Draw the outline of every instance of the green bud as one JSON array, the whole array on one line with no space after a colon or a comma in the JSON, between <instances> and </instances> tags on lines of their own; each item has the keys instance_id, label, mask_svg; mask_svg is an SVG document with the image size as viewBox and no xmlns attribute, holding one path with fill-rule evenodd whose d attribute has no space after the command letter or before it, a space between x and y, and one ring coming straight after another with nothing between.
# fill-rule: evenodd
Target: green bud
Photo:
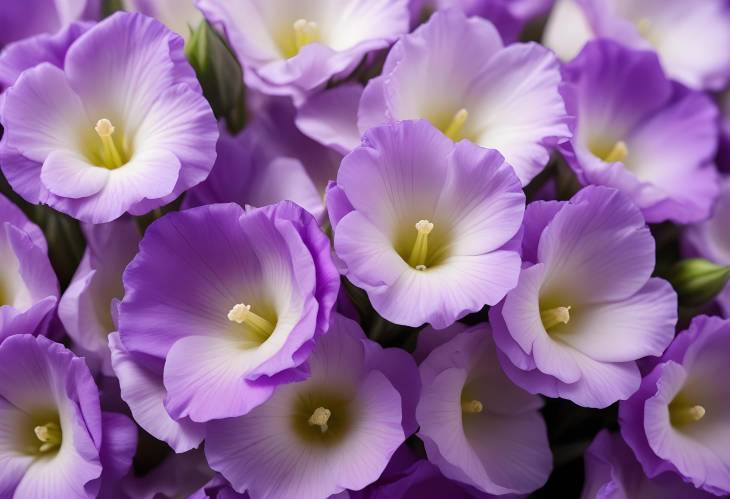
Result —
<instances>
[{"instance_id":1,"label":"green bud","mask_svg":"<svg viewBox=\"0 0 730 499\"><path fill-rule=\"evenodd\" d=\"M209 102L217 118L223 118L232 134L238 132L245 126L246 118L246 110L245 89L241 67L230 49L225 42L213 28L206 22L201 22L199 26L193 30L185 46L185 53L190 63L194 69L201 84L204 95Z\"/></svg>"},{"instance_id":2,"label":"green bud","mask_svg":"<svg viewBox=\"0 0 730 499\"><path fill-rule=\"evenodd\" d=\"M717 265L707 260L698 258L679 261L670 272L669 279L679 296L679 301L682 306L694 307L706 304L713 300L719 292L723 290L730 278L730 266Z\"/></svg>"}]
</instances>

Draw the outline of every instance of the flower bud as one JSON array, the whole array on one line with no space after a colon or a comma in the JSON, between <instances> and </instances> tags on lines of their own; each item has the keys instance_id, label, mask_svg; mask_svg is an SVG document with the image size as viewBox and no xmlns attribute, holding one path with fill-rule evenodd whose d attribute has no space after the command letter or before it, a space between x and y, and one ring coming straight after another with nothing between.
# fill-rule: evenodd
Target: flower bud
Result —
<instances>
[{"instance_id":1,"label":"flower bud","mask_svg":"<svg viewBox=\"0 0 730 499\"><path fill-rule=\"evenodd\" d=\"M217 118L224 118L229 129L233 134L239 131L245 126L246 116L246 107L245 90L241 68L234 55L224 41L207 22L201 22L199 26L193 30L185 46L185 52L188 59L195 71L202 87L204 95L210 103Z\"/></svg>"},{"instance_id":2,"label":"flower bud","mask_svg":"<svg viewBox=\"0 0 730 499\"><path fill-rule=\"evenodd\" d=\"M669 277L672 284L679 296L680 304L684 306L699 306L710 302L726 285L730 277L730 266L721 266L701 258L685 259L677 263L672 270Z\"/></svg>"}]
</instances>

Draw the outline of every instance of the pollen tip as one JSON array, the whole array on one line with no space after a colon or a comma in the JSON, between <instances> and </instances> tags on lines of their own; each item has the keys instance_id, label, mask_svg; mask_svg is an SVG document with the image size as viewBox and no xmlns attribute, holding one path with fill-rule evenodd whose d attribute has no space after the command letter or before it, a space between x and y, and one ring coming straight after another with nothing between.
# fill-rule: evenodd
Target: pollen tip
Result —
<instances>
[{"instance_id":1,"label":"pollen tip","mask_svg":"<svg viewBox=\"0 0 730 499\"><path fill-rule=\"evenodd\" d=\"M234 322L240 324L244 323L249 312L252 306L241 303L233 306L231 310L228 312L227 317L229 321Z\"/></svg>"},{"instance_id":2,"label":"pollen tip","mask_svg":"<svg viewBox=\"0 0 730 499\"><path fill-rule=\"evenodd\" d=\"M419 234L427 235L431 233L435 225L429 221L424 219L425 220L420 220L414 225Z\"/></svg>"},{"instance_id":3,"label":"pollen tip","mask_svg":"<svg viewBox=\"0 0 730 499\"><path fill-rule=\"evenodd\" d=\"M462 407L462 411L468 413L473 414L482 412L484 408L482 402L478 400L470 400L465 402L462 402L461 407Z\"/></svg>"},{"instance_id":4,"label":"pollen tip","mask_svg":"<svg viewBox=\"0 0 730 499\"><path fill-rule=\"evenodd\" d=\"M423 271L427 270L427 266L422 264L420 264L415 266L415 269L419 271Z\"/></svg>"},{"instance_id":5,"label":"pollen tip","mask_svg":"<svg viewBox=\"0 0 730 499\"><path fill-rule=\"evenodd\" d=\"M691 407L689 411L690 411L690 415L694 421L698 421L700 420L705 416L706 412L705 408L701 405L696 405L692 407Z\"/></svg>"},{"instance_id":6,"label":"pollen tip","mask_svg":"<svg viewBox=\"0 0 730 499\"><path fill-rule=\"evenodd\" d=\"M319 426L322 433L326 432L328 429L328 422L332 414L330 410L326 408L322 407L317 407L309 418L307 423L311 426Z\"/></svg>"},{"instance_id":7,"label":"pollen tip","mask_svg":"<svg viewBox=\"0 0 730 499\"><path fill-rule=\"evenodd\" d=\"M605 156L605 161L609 163L616 162L621 162L625 161L628 156L629 152L627 145L624 141L617 141L614 145L610 152Z\"/></svg>"},{"instance_id":8,"label":"pollen tip","mask_svg":"<svg viewBox=\"0 0 730 499\"><path fill-rule=\"evenodd\" d=\"M110 137L114 133L115 129L111 121L105 118L101 118L103 119L98 120L94 128L97 133L100 137Z\"/></svg>"}]
</instances>

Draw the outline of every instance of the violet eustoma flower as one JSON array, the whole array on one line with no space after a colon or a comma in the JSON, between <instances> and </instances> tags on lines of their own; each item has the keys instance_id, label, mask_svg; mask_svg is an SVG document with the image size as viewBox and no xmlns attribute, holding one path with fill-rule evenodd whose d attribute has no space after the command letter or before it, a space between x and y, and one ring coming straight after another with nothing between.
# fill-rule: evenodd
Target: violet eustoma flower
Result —
<instances>
[{"instance_id":1,"label":"violet eustoma flower","mask_svg":"<svg viewBox=\"0 0 730 499\"><path fill-rule=\"evenodd\" d=\"M730 495L730 386L727 382L728 360L730 353L730 321L715 317L699 316L694 319L688 329L677 336L662 357L660 362L642 381L640 389L629 399L619 405L619 417L622 435L635 454L647 475L652 478L667 472L676 473L686 482L715 495Z\"/></svg>"},{"instance_id":2,"label":"violet eustoma flower","mask_svg":"<svg viewBox=\"0 0 730 499\"><path fill-rule=\"evenodd\" d=\"M73 341L74 347L78 352L83 353L89 363L106 375L112 375L107 335L116 330L115 319L112 310L123 297L122 274L125 268L136 254L141 235L135 221L130 217L106 224L84 226L87 248L71 282L59 302L58 315L66 331Z\"/></svg>"},{"instance_id":3,"label":"violet eustoma flower","mask_svg":"<svg viewBox=\"0 0 730 499\"><path fill-rule=\"evenodd\" d=\"M673 473L664 473L653 479L647 477L630 449L618 434L611 434L606 430L602 430L595 438L587 450L584 458L585 464L585 482L580 499L709 499L715 497L684 483Z\"/></svg>"},{"instance_id":4,"label":"violet eustoma flower","mask_svg":"<svg viewBox=\"0 0 730 499\"><path fill-rule=\"evenodd\" d=\"M271 399L242 417L210 422L207 426L205 453L212 468L220 472L238 492L248 491L251 497L262 498L296 497L309 498L327 497L347 489L358 490L375 481L382 473L394 452L416 428L413 413L419 389L417 368L410 356L401 349L384 349L366 338L357 323L334 313L329 332L318 341L309 360L311 375L306 381L279 386Z\"/></svg>"},{"instance_id":5,"label":"violet eustoma flower","mask_svg":"<svg viewBox=\"0 0 730 499\"><path fill-rule=\"evenodd\" d=\"M488 21L478 18L467 19L461 11L450 10L436 12L427 23L400 39L388 54L382 75L368 82L359 104L358 123L361 133L375 125L398 120L426 118L452 140L467 139L481 146L497 149L514 168L524 186L548 163L551 148L570 137L565 106L559 91L561 80L558 61L550 51L535 43L504 45L494 26Z\"/></svg>"},{"instance_id":6,"label":"violet eustoma flower","mask_svg":"<svg viewBox=\"0 0 730 499\"><path fill-rule=\"evenodd\" d=\"M467 329L436 349L419 366L423 388L416 415L420 427L419 434L425 445L428 458L449 478L466 483L483 492L499 495L533 492L545 483L552 468L552 457L547 438L547 430L539 410L542 406L541 397L526 392L512 383L500 369L489 326L482 325Z\"/></svg>"},{"instance_id":7,"label":"violet eustoma flower","mask_svg":"<svg viewBox=\"0 0 730 499\"><path fill-rule=\"evenodd\" d=\"M610 186L623 191L639 206L648 222L674 221L680 223L696 222L708 217L717 192L717 173L713 161L717 145L718 130L716 106L706 95L675 86L666 78L655 55L651 52L630 50L608 39L589 43L578 57L566 67L565 76L569 84L565 93L569 108L577 117L576 129L571 143L561 146L561 150L582 183Z\"/></svg>"},{"instance_id":8,"label":"violet eustoma flower","mask_svg":"<svg viewBox=\"0 0 730 499\"><path fill-rule=\"evenodd\" d=\"M234 204L209 205L166 215L147 228L139 252L123 274L125 294L119 309L119 338L124 349L132 355L146 355L164 364L165 407L174 420L187 417L196 422L243 415L269 398L277 384L303 378L302 366L312 349L314 340L326 330L330 313L339 291L339 276L331 260L329 241L310 214L291 202L246 211Z\"/></svg>"},{"instance_id":9,"label":"violet eustoma flower","mask_svg":"<svg viewBox=\"0 0 730 499\"><path fill-rule=\"evenodd\" d=\"M455 144L424 120L402 122L373 128L365 134L362 145L344 158L335 184L328 191L327 204L334 233L334 245L337 255L344 264L344 274L352 283L366 291L373 306L382 317L394 323L416 327L427 322L439 329L445 328L461 317L498 302L516 284L520 263L516 245L512 240L517 234L523 217L525 198L514 172L498 152L481 148L465 140Z\"/></svg>"},{"instance_id":10,"label":"violet eustoma flower","mask_svg":"<svg viewBox=\"0 0 730 499\"><path fill-rule=\"evenodd\" d=\"M31 203L45 203L84 222L101 223L114 220L126 212L141 214L174 200L182 192L205 179L213 165L218 131L210 106L203 97L194 72L184 58L182 39L154 20L138 14L118 13L103 21L78 38L68 49L62 69L50 63L41 64L24 72L4 94L0 116L5 132L0 145L0 160L4 174L15 191ZM106 57L98 57L99 47L104 47Z\"/></svg>"},{"instance_id":11,"label":"violet eustoma flower","mask_svg":"<svg viewBox=\"0 0 730 499\"><path fill-rule=\"evenodd\" d=\"M300 159L289 155L269 139L259 122L255 121L243 132L237 136L233 136L222 127L217 147L217 155L216 162L208 178L186 194L183 204L185 208L209 204L234 202L242 206L263 206L285 200L293 201L307 210L320 222L325 218L323 197ZM330 156L329 152L323 150L323 155ZM322 150L319 146L313 145L314 148Z\"/></svg>"},{"instance_id":12,"label":"violet eustoma flower","mask_svg":"<svg viewBox=\"0 0 730 499\"><path fill-rule=\"evenodd\" d=\"M720 194L714 207L712 216L706 221L687 227L683 234L686 251L694 256L698 255L720 265L730 266L730 233L728 229L730 222L730 177L724 177L720 184ZM716 300L726 317L730 317L730 283L717 295Z\"/></svg>"},{"instance_id":13,"label":"violet eustoma flower","mask_svg":"<svg viewBox=\"0 0 730 499\"><path fill-rule=\"evenodd\" d=\"M125 415L101 412L98 390L85 363L61 345L44 338L27 335L17 335L5 340L0 346L0 474L0 497L51 499L60 497L95 498L100 487L103 467L105 475L118 478L129 466L136 447L136 429Z\"/></svg>"},{"instance_id":14,"label":"violet eustoma flower","mask_svg":"<svg viewBox=\"0 0 730 499\"><path fill-rule=\"evenodd\" d=\"M41 34L54 34L72 22L82 19L92 20L97 19L100 13L100 0L23 0L21 1L9 1L3 2L3 7L0 11L0 49L10 43Z\"/></svg>"},{"instance_id":15,"label":"violet eustoma flower","mask_svg":"<svg viewBox=\"0 0 730 499\"><path fill-rule=\"evenodd\" d=\"M281 0L197 0L197 4L209 21L226 35L244 70L244 77L248 85L267 94L288 95L299 98L324 86L330 78L347 76L369 52L388 47L398 36L408 31L409 18L407 0Z\"/></svg>"},{"instance_id":16,"label":"violet eustoma flower","mask_svg":"<svg viewBox=\"0 0 730 499\"><path fill-rule=\"evenodd\" d=\"M659 356L672 340L677 316L677 297L670 285L662 279L651 277L655 260L654 240L639 211L628 198L616 190L602 187L586 187L567 202L532 202L526 212L522 255L525 262L517 287L508 293L503 302L490 310L490 319L503 368L512 381L530 392L569 399L581 406L602 408L628 397L638 389L641 377L636 361L647 356Z\"/></svg>"},{"instance_id":17,"label":"violet eustoma flower","mask_svg":"<svg viewBox=\"0 0 730 499\"><path fill-rule=\"evenodd\" d=\"M28 333L45 334L50 316L55 309L59 294L58 281L48 258L46 240L40 228L28 220L21 210L5 197L0 194L0 341L11 335Z\"/></svg>"},{"instance_id":18,"label":"violet eustoma flower","mask_svg":"<svg viewBox=\"0 0 730 499\"><path fill-rule=\"evenodd\" d=\"M623 0L560 0L554 10L546 29L545 44L556 51L561 58L572 59L590 39L598 38L614 40L629 48L641 50L652 50L656 52L664 69L671 78L695 89L719 90L725 86L730 76L730 53L716 48L730 45L730 5L724 0L653 0L645 1Z\"/></svg>"}]
</instances>

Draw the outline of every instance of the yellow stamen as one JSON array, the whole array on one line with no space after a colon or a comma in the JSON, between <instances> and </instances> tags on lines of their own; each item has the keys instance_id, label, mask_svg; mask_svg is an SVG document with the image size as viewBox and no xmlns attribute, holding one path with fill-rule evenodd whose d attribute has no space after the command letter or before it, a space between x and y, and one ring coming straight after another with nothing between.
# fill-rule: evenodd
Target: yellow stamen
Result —
<instances>
[{"instance_id":1,"label":"yellow stamen","mask_svg":"<svg viewBox=\"0 0 730 499\"><path fill-rule=\"evenodd\" d=\"M251 305L241 303L236 305L228 312L227 317L230 321L240 324L246 324L258 336L262 338L268 338L276 327L266 319L251 311Z\"/></svg>"},{"instance_id":2,"label":"yellow stamen","mask_svg":"<svg viewBox=\"0 0 730 499\"><path fill-rule=\"evenodd\" d=\"M478 400L470 400L461 403L462 412L472 414L481 413L483 410L483 404Z\"/></svg>"},{"instance_id":3,"label":"yellow stamen","mask_svg":"<svg viewBox=\"0 0 730 499\"><path fill-rule=\"evenodd\" d=\"M604 162L621 162L625 161L627 157L629 152L626 143L622 141L618 141L604 158Z\"/></svg>"},{"instance_id":4,"label":"yellow stamen","mask_svg":"<svg viewBox=\"0 0 730 499\"><path fill-rule=\"evenodd\" d=\"M319 28L317 23L303 19L298 19L293 24L295 43L297 53L305 46L318 40L319 38Z\"/></svg>"},{"instance_id":5,"label":"yellow stamen","mask_svg":"<svg viewBox=\"0 0 730 499\"><path fill-rule=\"evenodd\" d=\"M325 433L328 429L328 422L332 414L330 410L326 408L322 407L317 407L309 418L307 423L311 426L319 426L322 433Z\"/></svg>"},{"instance_id":6,"label":"yellow stamen","mask_svg":"<svg viewBox=\"0 0 730 499\"><path fill-rule=\"evenodd\" d=\"M674 426L680 426L697 422L701 420L706 414L705 408L701 405L696 405L692 406L688 406L670 407L670 417L671 421Z\"/></svg>"},{"instance_id":7,"label":"yellow stamen","mask_svg":"<svg viewBox=\"0 0 730 499\"><path fill-rule=\"evenodd\" d=\"M570 314L571 306L565 307L561 306L550 309L540 311L541 320L545 329L548 330L560 324L567 324L570 319Z\"/></svg>"},{"instance_id":8,"label":"yellow stamen","mask_svg":"<svg viewBox=\"0 0 730 499\"><path fill-rule=\"evenodd\" d=\"M468 112L464 107L454 114L448 126L444 132L446 136L455 141L461 138L460 134L469 116Z\"/></svg>"},{"instance_id":9,"label":"yellow stamen","mask_svg":"<svg viewBox=\"0 0 730 499\"><path fill-rule=\"evenodd\" d=\"M41 443L39 450L42 454L59 446L62 440L62 434L60 426L56 423L50 422L44 425L35 427L34 432L37 438Z\"/></svg>"},{"instance_id":10,"label":"yellow stamen","mask_svg":"<svg viewBox=\"0 0 730 499\"><path fill-rule=\"evenodd\" d=\"M645 38L649 38L651 33L652 27L652 22L647 18L641 18L636 22L636 26L637 30L641 36Z\"/></svg>"},{"instance_id":11,"label":"yellow stamen","mask_svg":"<svg viewBox=\"0 0 730 499\"><path fill-rule=\"evenodd\" d=\"M102 159L105 165L110 168L117 168L125 164L112 138L115 129L110 120L102 117L96 124L94 128L101 140L103 148L101 153Z\"/></svg>"},{"instance_id":12,"label":"yellow stamen","mask_svg":"<svg viewBox=\"0 0 730 499\"><path fill-rule=\"evenodd\" d=\"M424 219L417 222L415 225L417 232L417 236L408 260L409 265L413 267L417 270L426 270L426 261L428 253L428 236L432 231L435 225L429 221Z\"/></svg>"}]
</instances>

